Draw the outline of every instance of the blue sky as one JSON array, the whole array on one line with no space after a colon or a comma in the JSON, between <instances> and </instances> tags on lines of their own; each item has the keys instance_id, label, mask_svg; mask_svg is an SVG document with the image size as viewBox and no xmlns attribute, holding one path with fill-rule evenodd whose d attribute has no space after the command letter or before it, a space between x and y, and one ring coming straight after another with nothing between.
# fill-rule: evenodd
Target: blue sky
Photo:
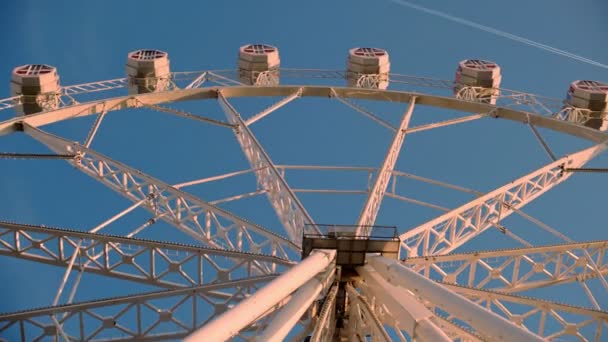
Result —
<instances>
[{"instance_id":1,"label":"blue sky","mask_svg":"<svg viewBox=\"0 0 608 342\"><path fill-rule=\"evenodd\" d=\"M173 71L234 68L238 46L255 41L276 45L280 50L282 66L296 68L344 69L347 49L357 46L374 46L389 50L393 73L452 79L458 61L471 57L497 61L503 69L503 87L562 99L572 79L608 80L608 71L406 8L390 1L312 1L287 3L279 1L168 2L78 1L22 1L0 3L0 39L5 44L0 53L0 97L8 97L10 73L14 66L30 63L46 63L58 67L63 85L123 77L127 52L142 48L155 48L169 52ZM230 130L194 124L162 114L138 110L107 116L92 147L171 183L248 168ZM530 172L549 161L527 127L511 122L485 120L406 138L398 169L487 191ZM334 101L305 99L254 125L253 130L277 164L306 164L380 166L392 134ZM0 160L0 219L87 230L128 206L128 202L62 162ZM608 3L601 0L566 1L562 0L491 2L443 0L420 4L596 60L607 64ZM578 240L605 239L605 211L606 175L577 175L530 207L528 212ZM0 311L11 311L50 304L63 270L1 258L0 291L3 295ZM299 196L317 221L329 223L351 223L356 219L364 197ZM398 226L402 232L441 213L394 201L386 201L377 223ZM262 196L225 207L275 230L279 224ZM454 208L468 197L408 183L402 186L415 197ZM242 189L255 190L252 179L246 177L227 184L188 189L205 199L215 199ZM325 186L349 188L363 184L365 176L330 175L325 178L294 174L290 180L297 184L316 181ZM100 293L94 285L99 278L84 276L81 300L133 292L116 281L107 281L107 293ZM86 136L92 117L47 127L51 131L77 140ZM0 151L45 151L37 143L18 135L0 138ZM521 235L537 244L557 242L519 218L507 222ZM543 130L551 146L563 154L589 144ZM499 249L515 244L490 232L463 249ZM396 123L404 109L403 105L361 102ZM432 122L455 113L420 107L414 115L413 123ZM190 103L174 106L218 118L224 118L216 104ZM189 241L161 223L149 235L153 238L174 241ZM247 116L273 101L266 98L256 103L250 100L235 101L235 106ZM148 217L142 210L120 224L136 226ZM602 155L593 165L608 168L608 159ZM109 231L120 232L122 228L114 225Z\"/></svg>"}]
</instances>

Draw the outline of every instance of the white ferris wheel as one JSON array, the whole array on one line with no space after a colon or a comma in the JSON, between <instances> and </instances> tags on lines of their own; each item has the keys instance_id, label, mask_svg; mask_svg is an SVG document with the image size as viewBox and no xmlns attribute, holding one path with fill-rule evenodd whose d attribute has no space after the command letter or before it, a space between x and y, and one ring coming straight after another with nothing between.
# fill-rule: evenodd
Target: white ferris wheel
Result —
<instances>
[{"instance_id":1,"label":"white ferris wheel","mask_svg":"<svg viewBox=\"0 0 608 342\"><path fill-rule=\"evenodd\" d=\"M61 159L133 204L94 227L74 229L0 221L0 254L5 260L17 258L53 267L64 275L50 306L0 314L0 338L17 341L65 340L70 341L176 340L199 341L249 340L260 341L410 341L473 341L608 340L608 314L597 299L608 294L608 240L575 241L523 209L576 173L608 171L585 166L608 147L607 122L608 85L595 81L574 81L564 101L501 88L501 68L494 62L472 59L459 62L454 80L441 80L390 73L389 52L375 48L354 48L349 51L345 70L281 69L278 48L260 43L239 48L238 69L172 72L167 52L141 49L128 54L125 78L67 86L60 85L57 68L46 65L27 65L14 68L11 83L12 97L0 101L0 115L6 113L0 123L0 135L24 134L46 146L51 153L1 152L2 159ZM144 109L173 115L205 127L212 126L231 132L250 168L172 184L95 150L92 145L106 118L129 109ZM490 120L524 123L549 160L543 166L485 192L400 170L395 166L409 135L437 133L448 127ZM273 159L251 129L281 109L310 97L332 101L385 130L390 139L378 165L363 166L280 164ZM299 197L307 193L358 195L365 199L355 222L317 222ZM402 221L392 227L377 224L381 207L387 199L437 210L434 218L413 227ZM337 188L295 187L290 181L291 173L360 173L368 180L356 191ZM465 194L469 198L452 209L404 195L397 183L409 180ZM270 229L228 210L222 205L254 197L266 198L276 214L282 230ZM100 285L97 300L74 300L81 280L89 274L118 279L138 293L108 298ZM193 186L231 181L243 175L255 176L253 187L214 201L188 191ZM527 293L574 282L591 307L531 297ZM44 126L88 116L96 117L85 140L75 141L48 132ZM518 216L562 242L543 245L529 242L503 223L509 216ZM521 243L519 248L488 247L481 251L461 252L457 249L491 230ZM554 152L542 131L585 139L587 147L564 155ZM190 238L190 244L144 239L142 234L161 221ZM104 229L137 209L146 211L150 219L120 235L104 233ZM174 105L187 101L216 102L225 116L223 120L179 109ZM418 107L457 112L457 117L411 126ZM239 112L233 102L245 99L279 98L275 103L252 115ZM365 102L388 102L402 108L393 123L361 104Z\"/></svg>"}]
</instances>

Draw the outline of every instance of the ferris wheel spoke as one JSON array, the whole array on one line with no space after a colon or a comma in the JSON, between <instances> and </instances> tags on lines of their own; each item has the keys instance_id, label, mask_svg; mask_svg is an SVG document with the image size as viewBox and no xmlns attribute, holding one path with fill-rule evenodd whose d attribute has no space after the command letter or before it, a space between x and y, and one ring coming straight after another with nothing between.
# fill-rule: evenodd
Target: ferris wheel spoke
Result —
<instances>
[{"instance_id":1,"label":"ferris wheel spoke","mask_svg":"<svg viewBox=\"0 0 608 342\"><path fill-rule=\"evenodd\" d=\"M491 336L496 339L510 339L520 341L543 341L539 336L526 330L496 313L490 312L465 298L447 287L433 281L417 273L398 261L378 256L369 256L367 259L368 263L362 268L377 272L395 286L409 290L426 302L432 303L444 311L464 322L475 322L475 330L481 337Z\"/></svg>"},{"instance_id":2,"label":"ferris wheel spoke","mask_svg":"<svg viewBox=\"0 0 608 342\"><path fill-rule=\"evenodd\" d=\"M403 263L423 275L442 282L464 285L474 288L495 290L504 293L518 292L548 286L596 278L600 274L604 275L608 274L608 261L606 257L608 250L608 240L576 243L494 251L429 256L405 259ZM588 261L593 260L599 272Z\"/></svg>"},{"instance_id":3,"label":"ferris wheel spoke","mask_svg":"<svg viewBox=\"0 0 608 342\"><path fill-rule=\"evenodd\" d=\"M166 214L160 218L201 242L213 247L237 250L255 253L264 253L276 255L285 258L290 258L289 252L297 252L300 248L288 240L259 226L244 220L229 212L173 187L144 173L102 155L77 143L49 134L24 123L24 129L26 133L55 151L75 153L81 155L80 159L69 162L77 168L135 203L147 199L142 206L156 215ZM204 219L204 227L199 221L199 217Z\"/></svg>"},{"instance_id":4,"label":"ferris wheel spoke","mask_svg":"<svg viewBox=\"0 0 608 342\"><path fill-rule=\"evenodd\" d=\"M233 280L198 286L153 292L43 308L4 314L0 314L0 336L11 336L11 340L18 336L20 340L35 340L55 337L58 330L49 317L67 314L56 321L71 340L105 340L110 337L123 341L136 339L146 341L165 339L181 339L233 305L241 301L269 281L275 279L274 274L239 280ZM164 325L173 327L170 333L160 329ZM200 310L206 306L209 310Z\"/></svg>"},{"instance_id":5,"label":"ferris wheel spoke","mask_svg":"<svg viewBox=\"0 0 608 342\"><path fill-rule=\"evenodd\" d=\"M400 236L405 255L411 256L440 254L450 252L489 228L514 212L514 208L519 209L570 177L572 173L564 173L563 168L568 167L581 167L594 157L606 149L606 143L602 143L557 160L521 178L495 190L441 216L409 231Z\"/></svg>"},{"instance_id":6,"label":"ferris wheel spoke","mask_svg":"<svg viewBox=\"0 0 608 342\"><path fill-rule=\"evenodd\" d=\"M109 277L169 288L193 286L254 276L259 274L280 272L292 266L291 262L268 255L245 253L198 247L187 245L146 240L102 234L6 222L0 222L0 255L27 260L50 265L65 267L97 274Z\"/></svg>"},{"instance_id":7,"label":"ferris wheel spoke","mask_svg":"<svg viewBox=\"0 0 608 342\"><path fill-rule=\"evenodd\" d=\"M592 329L585 331L594 335L596 342L605 339L607 335L602 335L602 326L608 322L608 312L590 309L526 297L492 291L475 289L457 285L445 284L446 287L483 307L504 317L516 324L522 326L539 335L550 339L564 335L580 336L582 329Z\"/></svg>"},{"instance_id":8,"label":"ferris wheel spoke","mask_svg":"<svg viewBox=\"0 0 608 342\"><path fill-rule=\"evenodd\" d=\"M371 189L357 222L357 231L356 235L361 236L370 234L370 227L374 224L389 183L390 179L398 158L407 133L406 130L408 126L414 110L416 101L416 97L414 96L410 99L408 107L402 118L400 125L385 156L383 163L377 174L376 179Z\"/></svg>"},{"instance_id":9,"label":"ferris wheel spoke","mask_svg":"<svg viewBox=\"0 0 608 342\"><path fill-rule=\"evenodd\" d=\"M357 271L363 280L356 283L369 301L374 304L371 306L383 323L393 327L396 333L402 335L401 330L405 330L410 337L414 336L423 341L451 341L444 331L445 329L439 327L434 320L436 318L435 314L430 311L409 292L405 289L394 286L376 272L364 267L359 267ZM405 336L400 336L401 341L406 341ZM451 331L456 332L456 326Z\"/></svg>"},{"instance_id":10,"label":"ferris wheel spoke","mask_svg":"<svg viewBox=\"0 0 608 342\"><path fill-rule=\"evenodd\" d=\"M201 328L184 340L188 342L193 342L206 340L223 341L231 338L244 328L252 324L275 307L303 285L318 276L325 278L333 276L335 269L336 250L315 250L298 264L279 276L254 294ZM290 299L303 299L295 294ZM277 319L281 320L280 315Z\"/></svg>"},{"instance_id":11,"label":"ferris wheel spoke","mask_svg":"<svg viewBox=\"0 0 608 342\"><path fill-rule=\"evenodd\" d=\"M271 204L274 208L285 229L292 241L299 245L306 225L318 231L318 227L314 226L314 222L285 180L278 171L275 165L255 137L240 115L230 103L220 90L218 93L218 101L230 123L238 125L240 130L235 133L238 141L252 169L260 170L255 172L256 178L261 187L266 190L267 196Z\"/></svg>"},{"instance_id":12,"label":"ferris wheel spoke","mask_svg":"<svg viewBox=\"0 0 608 342\"><path fill-rule=\"evenodd\" d=\"M288 302L276 311L272 320L264 330L255 338L260 341L277 341L284 340L288 334L305 313L322 292L326 292L333 282L335 277L333 268L330 268L321 274L309 280L296 290L291 296Z\"/></svg>"}]
</instances>

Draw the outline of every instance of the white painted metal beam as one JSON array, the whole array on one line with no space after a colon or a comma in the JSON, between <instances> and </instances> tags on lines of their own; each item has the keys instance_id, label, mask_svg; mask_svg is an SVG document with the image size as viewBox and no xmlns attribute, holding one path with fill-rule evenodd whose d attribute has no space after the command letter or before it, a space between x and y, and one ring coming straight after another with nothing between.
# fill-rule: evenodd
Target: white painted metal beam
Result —
<instances>
[{"instance_id":1,"label":"white painted metal beam","mask_svg":"<svg viewBox=\"0 0 608 342\"><path fill-rule=\"evenodd\" d=\"M278 342L283 341L305 312L309 309L311 305L318 297L325 288L332 283L335 275L334 272L327 272L311 279L303 285L292 295L290 300L282 307L277 311L274 318L262 333L256 337L256 341L265 342Z\"/></svg>"},{"instance_id":2,"label":"white painted metal beam","mask_svg":"<svg viewBox=\"0 0 608 342\"><path fill-rule=\"evenodd\" d=\"M561 336L568 335L575 337L584 336L583 339L602 341L608 337L604 325L608 325L608 311L596 310L531 298L491 291L475 289L456 285L444 284L449 289L460 294L481 306L496 313L517 324L528 329L533 332L548 339L554 339ZM552 316L560 319L553 319L551 323L547 323L547 318Z\"/></svg>"},{"instance_id":3,"label":"white painted metal beam","mask_svg":"<svg viewBox=\"0 0 608 342\"><path fill-rule=\"evenodd\" d=\"M403 116L398 129L387 152L382 165L378 172L373 186L361 212L357 224L357 236L365 236L371 234L371 226L374 224L387 188L392 172L395 166L403 144L406 134L406 130L409 125L410 120L413 113L416 102L416 96L411 98L407 109Z\"/></svg>"},{"instance_id":4,"label":"white painted metal beam","mask_svg":"<svg viewBox=\"0 0 608 342\"><path fill-rule=\"evenodd\" d=\"M219 316L185 339L186 342L225 341L238 334L237 333L252 323L290 294L321 272L333 269L331 265L335 260L336 250L316 250L301 262L246 299L230 310Z\"/></svg>"},{"instance_id":5,"label":"white painted metal beam","mask_svg":"<svg viewBox=\"0 0 608 342\"><path fill-rule=\"evenodd\" d=\"M294 254L288 255L288 251L297 252L299 247L286 239L264 228L249 222L229 212L173 187L172 186L100 154L77 143L50 134L25 124L24 129L26 133L56 152L77 154L82 157L68 161L79 170L112 189L135 203L145 200L143 207L170 224L199 241L213 247L259 253L271 254L286 258L296 258ZM220 220L226 220L230 222L229 227L222 224Z\"/></svg>"},{"instance_id":6,"label":"white painted metal beam","mask_svg":"<svg viewBox=\"0 0 608 342\"><path fill-rule=\"evenodd\" d=\"M302 93L302 87L294 93L282 99L276 103L261 111L245 121L245 125L249 126L284 106L296 99L300 98Z\"/></svg>"},{"instance_id":7,"label":"white painted metal beam","mask_svg":"<svg viewBox=\"0 0 608 342\"><path fill-rule=\"evenodd\" d=\"M368 256L368 265L364 266L371 268L381 274L388 282L409 290L424 300L428 301L457 317L457 318L470 324L483 336L493 340L506 341L544 341L539 336L523 329L502 317L486 309L481 307L441 285L418 274L398 261L378 256Z\"/></svg>"},{"instance_id":8,"label":"white painted metal beam","mask_svg":"<svg viewBox=\"0 0 608 342\"><path fill-rule=\"evenodd\" d=\"M238 141L252 169L256 169L256 178L261 187L265 189L270 203L273 207L291 240L299 246L305 226L318 232L318 228L314 227L314 222L306 210L280 173L266 152L262 147L240 115L228 101L221 90L218 93L218 100L229 122L239 127L235 134Z\"/></svg>"},{"instance_id":9,"label":"white painted metal beam","mask_svg":"<svg viewBox=\"0 0 608 342\"><path fill-rule=\"evenodd\" d=\"M498 223L517 209L521 208L557 185L568 179L572 174L563 172L564 167L581 167L608 147L607 143L603 143L562 158L480 197L424 224L409 230L400 236L403 248L402 255L408 257L434 255L447 253L454 250L477 235Z\"/></svg>"},{"instance_id":10,"label":"white painted metal beam","mask_svg":"<svg viewBox=\"0 0 608 342\"><path fill-rule=\"evenodd\" d=\"M608 241L596 241L524 248L468 253L440 255L412 258L402 261L405 265L425 276L443 282L464 285L469 287L499 290L504 293L517 292L554 285L577 281L582 281L598 277L598 273L588 260L593 260L602 275L608 275L608 264L604 257L608 252Z\"/></svg>"},{"instance_id":11,"label":"white painted metal beam","mask_svg":"<svg viewBox=\"0 0 608 342\"><path fill-rule=\"evenodd\" d=\"M302 97L331 97L334 93L343 98L378 100L404 103L409 101L412 96L416 96L418 104L472 113L486 113L492 111L495 117L504 119L533 124L537 127L543 127L599 143L606 140L606 133L573 123L539 115L527 108L520 110L521 101L516 99L510 109L507 102L502 108L483 103L459 100L452 97L447 97L401 91L343 88L323 86L286 86L264 87L233 86L219 89L226 98L237 97L264 96L288 96L302 87ZM18 124L22 122L36 127L72 118L95 114L101 112L104 103L114 110L141 107L141 103L150 104L158 104L192 100L217 99L218 88L198 88L196 89L175 89L171 91L102 99L81 104L76 104L45 112L24 116L20 116L0 122L0 135L8 134L18 130ZM15 106L11 104L3 108L10 108ZM6 99L13 104L14 99ZM198 76L199 72L192 74Z\"/></svg>"},{"instance_id":12,"label":"white painted metal beam","mask_svg":"<svg viewBox=\"0 0 608 342\"><path fill-rule=\"evenodd\" d=\"M260 255L166 242L161 242L79 231L14 223L0 221L0 255L7 256L44 264L70 268L70 253L79 249L78 258L74 260L73 269L105 276L166 288L186 287L244 277L251 277L261 273L276 273L293 266L292 262L267 255Z\"/></svg>"},{"instance_id":13,"label":"white painted metal beam","mask_svg":"<svg viewBox=\"0 0 608 342\"><path fill-rule=\"evenodd\" d=\"M113 335L112 341L150 341L182 339L214 316L223 312L244 299L247 295L275 278L274 274L238 280L232 280L199 286L146 293L43 308L20 312L0 314L0 339L5 337L9 340L30 341L47 340L55 336L53 326L48 326L48 317L55 315L58 323L70 340L85 341L98 340L108 340L100 337ZM159 332L155 327L169 323L174 329L169 332L163 330ZM219 303L210 310L200 310L201 306L206 305L210 302ZM119 336L114 335L118 332Z\"/></svg>"},{"instance_id":14,"label":"white painted metal beam","mask_svg":"<svg viewBox=\"0 0 608 342\"><path fill-rule=\"evenodd\" d=\"M435 315L421 303L409 292L405 289L395 286L387 282L378 272L366 267L358 267L357 271L362 277L364 283L360 286L366 296L371 299L377 305L383 306L394 323L401 329L405 329L413 339L419 339L422 341L451 341L451 339L438 327L430 320Z\"/></svg>"}]
</instances>

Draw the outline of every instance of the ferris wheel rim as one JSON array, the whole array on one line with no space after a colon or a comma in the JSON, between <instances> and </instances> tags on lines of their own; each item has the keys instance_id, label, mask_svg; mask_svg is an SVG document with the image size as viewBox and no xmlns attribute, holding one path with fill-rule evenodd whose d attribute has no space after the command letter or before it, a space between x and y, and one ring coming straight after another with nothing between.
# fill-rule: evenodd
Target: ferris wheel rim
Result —
<instances>
[{"instance_id":1,"label":"ferris wheel rim","mask_svg":"<svg viewBox=\"0 0 608 342\"><path fill-rule=\"evenodd\" d=\"M360 88L328 86L307 86L290 85L286 86L244 86L210 87L190 89L177 89L161 92L127 96L109 97L88 102L68 105L55 110L24 116L18 116L12 119L0 122L0 136L17 130L20 123L27 123L35 127L83 116L97 114L103 111L114 111L132 108L146 108L146 105L159 104L192 100L216 100L219 94L227 98L252 97L288 96L299 90L301 97L332 97L332 92L338 96L350 99L363 99L404 103L410 102L415 97L417 104L426 105L433 107L453 109L457 111L473 113L483 112L492 117L506 119L548 128L561 133L573 135L588 140L604 144L608 139L608 134L588 128L578 124L536 114L494 105L455 98L421 93L395 90L364 89ZM101 103L108 104L102 107Z\"/></svg>"},{"instance_id":2,"label":"ferris wheel rim","mask_svg":"<svg viewBox=\"0 0 608 342\"><path fill-rule=\"evenodd\" d=\"M490 104L451 97L397 90L311 85L279 85L277 86L218 86L187 89L173 89L161 92L122 96L106 97L87 102L70 104L56 109L28 115L18 115L8 120L0 121L0 136L8 134L18 130L19 123L27 123L36 127L84 116L99 114L103 111L109 112L132 108L139 108L152 105L190 101L216 99L220 91L225 98L244 98L289 96L299 91L301 97L315 97L322 98L333 97L332 93L342 98L403 103L409 102L412 97L416 97L417 105L446 109L450 109L465 113L485 113L494 118L498 118L530 124L598 143L608 141L608 134L579 124L533 113Z\"/></svg>"}]
</instances>

